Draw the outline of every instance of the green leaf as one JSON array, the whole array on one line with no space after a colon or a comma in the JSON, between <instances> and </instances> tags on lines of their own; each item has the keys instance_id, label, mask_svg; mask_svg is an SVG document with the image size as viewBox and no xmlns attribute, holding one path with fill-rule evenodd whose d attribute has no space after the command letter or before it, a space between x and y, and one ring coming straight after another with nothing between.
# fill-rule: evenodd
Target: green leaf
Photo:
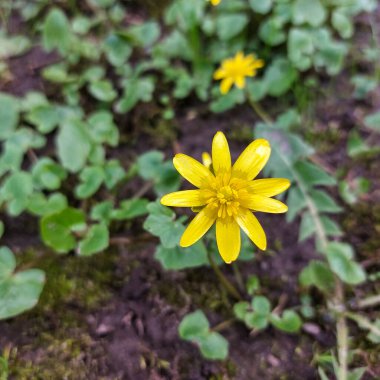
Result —
<instances>
[{"instance_id":1,"label":"green leaf","mask_svg":"<svg viewBox=\"0 0 380 380\"><path fill-rule=\"evenodd\" d=\"M112 201L104 201L97 204L92 207L90 216L92 220L101 221L99 222L109 223L111 219L111 213L113 209L114 206Z\"/></svg>"},{"instance_id":2,"label":"green leaf","mask_svg":"<svg viewBox=\"0 0 380 380\"><path fill-rule=\"evenodd\" d=\"M239 320L245 320L245 317L250 308L250 304L249 303L245 301L241 301L234 304L233 308L234 314Z\"/></svg>"},{"instance_id":3,"label":"green leaf","mask_svg":"<svg viewBox=\"0 0 380 380\"><path fill-rule=\"evenodd\" d=\"M368 75L362 75L358 74L360 75L356 75L351 78L351 82L355 87L354 98L359 99L365 99L369 94L371 92L377 88L378 83L377 79L372 76ZM368 125L365 117L364 122ZM380 130L380 126L377 126L378 130ZM378 121L376 125L379 125ZM376 126L374 129L376 130Z\"/></svg>"},{"instance_id":4,"label":"green leaf","mask_svg":"<svg viewBox=\"0 0 380 380\"><path fill-rule=\"evenodd\" d=\"M322 261L312 260L303 270L300 274L300 282L302 286L315 286L322 291L329 292L333 290L335 281L334 276L330 269L328 265Z\"/></svg>"},{"instance_id":5,"label":"green leaf","mask_svg":"<svg viewBox=\"0 0 380 380\"><path fill-rule=\"evenodd\" d=\"M68 207L67 198L62 194L58 193L51 194L50 197L45 197L45 195L41 193L34 193L30 198L27 208L29 212L33 214L38 216L42 216L57 213Z\"/></svg>"},{"instance_id":6,"label":"green leaf","mask_svg":"<svg viewBox=\"0 0 380 380\"><path fill-rule=\"evenodd\" d=\"M164 248L173 248L179 245L180 238L184 232L185 228L182 223L173 220L173 218L165 215L160 215L150 214L144 223L143 227L150 233L160 238L160 240Z\"/></svg>"},{"instance_id":7,"label":"green leaf","mask_svg":"<svg viewBox=\"0 0 380 380\"><path fill-rule=\"evenodd\" d=\"M35 269L30 269L25 271L15 273L13 276L4 281L0 281L0 296L1 300L0 309L0 319L4 319L12 317L24 312L34 307L37 303L43 288L45 280L45 275L43 271Z\"/></svg>"},{"instance_id":8,"label":"green leaf","mask_svg":"<svg viewBox=\"0 0 380 380\"><path fill-rule=\"evenodd\" d=\"M0 141L5 139L9 137L16 128L18 124L19 120L19 111L20 107L19 102L16 98L7 94L0 92L0 110L1 120L0 137Z\"/></svg>"},{"instance_id":9,"label":"green leaf","mask_svg":"<svg viewBox=\"0 0 380 380\"><path fill-rule=\"evenodd\" d=\"M267 14L271 9L273 4L273 0L249 0L250 8L251 6L252 10L258 13L263 14Z\"/></svg>"},{"instance_id":10,"label":"green leaf","mask_svg":"<svg viewBox=\"0 0 380 380\"><path fill-rule=\"evenodd\" d=\"M252 275L248 277L246 285L247 292L249 295L253 295L256 291L260 289L260 281L257 275Z\"/></svg>"},{"instance_id":11,"label":"green leaf","mask_svg":"<svg viewBox=\"0 0 380 380\"><path fill-rule=\"evenodd\" d=\"M131 199L121 202L120 208L116 210L113 210L111 214L111 218L117 220L129 220L147 214L147 206L149 201L145 199L135 198L136 199Z\"/></svg>"},{"instance_id":12,"label":"green leaf","mask_svg":"<svg viewBox=\"0 0 380 380\"><path fill-rule=\"evenodd\" d=\"M276 17L271 17L261 23L260 24L259 31L259 35L260 39L270 46L276 46L282 44L286 39L286 32L284 31L284 27L283 22L280 18Z\"/></svg>"},{"instance_id":13,"label":"green leaf","mask_svg":"<svg viewBox=\"0 0 380 380\"><path fill-rule=\"evenodd\" d=\"M262 296L255 296L252 300L251 306L252 305L253 310L256 314L264 316L269 315L271 308L270 302L269 301L266 297Z\"/></svg>"},{"instance_id":14,"label":"green leaf","mask_svg":"<svg viewBox=\"0 0 380 380\"><path fill-rule=\"evenodd\" d=\"M345 39L353 37L352 36L354 31L353 24L349 16L342 11L338 9L333 12L332 17L332 23L333 27L337 30L340 36Z\"/></svg>"},{"instance_id":15,"label":"green leaf","mask_svg":"<svg viewBox=\"0 0 380 380\"><path fill-rule=\"evenodd\" d=\"M309 186L321 185L328 186L336 185L336 179L328 174L320 167L308 161L298 161L294 167L299 177Z\"/></svg>"},{"instance_id":16,"label":"green leaf","mask_svg":"<svg viewBox=\"0 0 380 380\"><path fill-rule=\"evenodd\" d=\"M26 115L26 119L37 128L38 131L44 134L52 132L58 125L62 117L57 107L52 105L44 105L34 108Z\"/></svg>"},{"instance_id":17,"label":"green leaf","mask_svg":"<svg viewBox=\"0 0 380 380\"><path fill-rule=\"evenodd\" d=\"M312 216L309 212L305 211L302 216L299 232L299 242L301 242L307 239L312 236L313 236L316 231L316 226L314 222L314 218Z\"/></svg>"},{"instance_id":18,"label":"green leaf","mask_svg":"<svg viewBox=\"0 0 380 380\"><path fill-rule=\"evenodd\" d=\"M3 221L0 220L0 240L3 236L5 231L5 227Z\"/></svg>"},{"instance_id":19,"label":"green leaf","mask_svg":"<svg viewBox=\"0 0 380 380\"><path fill-rule=\"evenodd\" d=\"M1 247L0 248L0 283L6 279L11 276L16 267L16 260L12 252L8 247L3 246Z\"/></svg>"},{"instance_id":20,"label":"green leaf","mask_svg":"<svg viewBox=\"0 0 380 380\"><path fill-rule=\"evenodd\" d=\"M366 277L366 273L360 265L354 261L353 256L353 250L350 245L336 242L332 243L329 243L326 249L327 258L332 270L338 275L341 280L347 283L352 285L356 285L361 283L365 281Z\"/></svg>"},{"instance_id":21,"label":"green leaf","mask_svg":"<svg viewBox=\"0 0 380 380\"><path fill-rule=\"evenodd\" d=\"M223 41L229 40L234 37L238 35L245 27L249 23L249 19L247 15L242 13L236 13L234 14L223 14L218 17L216 21L216 29L218 37Z\"/></svg>"},{"instance_id":22,"label":"green leaf","mask_svg":"<svg viewBox=\"0 0 380 380\"><path fill-rule=\"evenodd\" d=\"M179 334L182 339L191 341L197 338L208 335L210 326L206 316L201 310L198 310L185 316L180 323L179 328Z\"/></svg>"},{"instance_id":23,"label":"green leaf","mask_svg":"<svg viewBox=\"0 0 380 380\"><path fill-rule=\"evenodd\" d=\"M33 192L33 186L32 177L30 173L21 171L20 172L16 172L9 176L4 182L0 191L0 198L8 202L7 207L9 214L13 216L18 216L27 207L30 197Z\"/></svg>"},{"instance_id":24,"label":"green leaf","mask_svg":"<svg viewBox=\"0 0 380 380\"><path fill-rule=\"evenodd\" d=\"M126 178L126 173L124 169L121 165L119 161L115 159L116 160L111 160L106 163L104 167L104 177L105 175L104 181L107 188L109 190L113 189L117 185L123 180Z\"/></svg>"},{"instance_id":25,"label":"green leaf","mask_svg":"<svg viewBox=\"0 0 380 380\"><path fill-rule=\"evenodd\" d=\"M116 34L110 34L106 39L104 45L104 50L107 58L110 63L115 66L120 66L124 64L130 56L132 52L132 48L128 42L122 37Z\"/></svg>"},{"instance_id":26,"label":"green leaf","mask_svg":"<svg viewBox=\"0 0 380 380\"><path fill-rule=\"evenodd\" d=\"M325 20L327 16L326 10L322 4L320 0L297 0L294 2L292 15L294 24L302 24L307 23L312 26L316 27L322 24Z\"/></svg>"},{"instance_id":27,"label":"green leaf","mask_svg":"<svg viewBox=\"0 0 380 380\"><path fill-rule=\"evenodd\" d=\"M222 95L218 92L219 97L212 102L210 106L211 111L215 113L220 113L233 108L238 104L242 104L244 102L245 98L244 92L242 90L234 88L226 94Z\"/></svg>"},{"instance_id":28,"label":"green leaf","mask_svg":"<svg viewBox=\"0 0 380 380\"><path fill-rule=\"evenodd\" d=\"M134 42L139 46L143 47L147 47L152 45L156 42L160 35L160 28L158 22L149 21L142 24L130 27L128 30L128 36L131 37Z\"/></svg>"},{"instance_id":29,"label":"green leaf","mask_svg":"<svg viewBox=\"0 0 380 380\"><path fill-rule=\"evenodd\" d=\"M42 239L46 245L52 248L59 253L66 253L75 248L76 246L76 240L72 233L74 231L82 230L85 226L85 214L80 210L68 207L60 212L44 216L40 221L40 230Z\"/></svg>"},{"instance_id":30,"label":"green leaf","mask_svg":"<svg viewBox=\"0 0 380 380\"><path fill-rule=\"evenodd\" d=\"M109 232L108 228L106 224L101 223L96 225L91 226L84 239L79 243L78 248L78 256L90 256L96 253L98 253L106 249L109 245Z\"/></svg>"},{"instance_id":31,"label":"green leaf","mask_svg":"<svg viewBox=\"0 0 380 380\"><path fill-rule=\"evenodd\" d=\"M374 130L375 131L380 132L380 111L366 116L364 120L366 126Z\"/></svg>"},{"instance_id":32,"label":"green leaf","mask_svg":"<svg viewBox=\"0 0 380 380\"><path fill-rule=\"evenodd\" d=\"M155 253L155 258L160 262L164 269L169 270L181 270L185 269L198 267L203 266L208 264L207 252L205 247L202 242L197 242L197 243L187 248L181 248L177 246L173 248L166 248L162 245L158 246Z\"/></svg>"},{"instance_id":33,"label":"green leaf","mask_svg":"<svg viewBox=\"0 0 380 380\"><path fill-rule=\"evenodd\" d=\"M248 327L252 329L261 330L265 329L268 325L268 319L269 315L265 315L253 312L248 312L245 316L244 321L247 326Z\"/></svg>"},{"instance_id":34,"label":"green leaf","mask_svg":"<svg viewBox=\"0 0 380 380\"><path fill-rule=\"evenodd\" d=\"M273 325L277 328L283 331L290 333L297 333L300 329L302 326L302 321L298 314L295 312L291 310L285 310L282 315L281 317L275 314L272 314L270 320Z\"/></svg>"},{"instance_id":35,"label":"green leaf","mask_svg":"<svg viewBox=\"0 0 380 380\"><path fill-rule=\"evenodd\" d=\"M64 168L68 169L71 172L78 172L84 165L90 152L91 147L85 124L79 120L72 119L70 120L66 120L60 128L57 138L57 142L58 156Z\"/></svg>"},{"instance_id":36,"label":"green leaf","mask_svg":"<svg viewBox=\"0 0 380 380\"><path fill-rule=\"evenodd\" d=\"M291 87L294 82L298 76L296 69L292 66L288 60L283 58L279 58L274 60L268 68L265 74L265 79L267 92L271 95L276 97L285 94Z\"/></svg>"},{"instance_id":37,"label":"green leaf","mask_svg":"<svg viewBox=\"0 0 380 380\"><path fill-rule=\"evenodd\" d=\"M364 141L356 130L354 130L349 134L348 138L347 147L347 152L350 157L354 158L366 153L370 150L369 146Z\"/></svg>"},{"instance_id":38,"label":"green leaf","mask_svg":"<svg viewBox=\"0 0 380 380\"><path fill-rule=\"evenodd\" d=\"M201 338L196 341L200 346L200 350L204 358L211 360L225 360L228 355L228 341L220 334L216 332L212 332L206 336Z\"/></svg>"},{"instance_id":39,"label":"green leaf","mask_svg":"<svg viewBox=\"0 0 380 380\"><path fill-rule=\"evenodd\" d=\"M140 101L147 102L151 100L153 96L154 86L154 79L151 77L147 77L145 78L137 78L131 79L126 81L124 88L124 93L120 100L116 105L116 111L119 113L125 113L129 111Z\"/></svg>"},{"instance_id":40,"label":"green leaf","mask_svg":"<svg viewBox=\"0 0 380 380\"><path fill-rule=\"evenodd\" d=\"M49 12L45 19L42 29L43 46L45 50L50 51L56 49L62 53L65 53L70 48L71 40L71 34L70 25L68 21L66 16L62 10L58 8L52 8Z\"/></svg>"},{"instance_id":41,"label":"green leaf","mask_svg":"<svg viewBox=\"0 0 380 380\"><path fill-rule=\"evenodd\" d=\"M312 189L311 191L310 189L310 194L317 208L320 212L334 213L338 213L342 211L342 208L336 204L335 200L325 192L321 190Z\"/></svg>"},{"instance_id":42,"label":"green leaf","mask_svg":"<svg viewBox=\"0 0 380 380\"><path fill-rule=\"evenodd\" d=\"M42 157L44 158L38 160L34 165L32 169L32 174L34 183L41 189L56 190L60 188L62 182L67 176L66 172L60 165L56 163L51 159L47 157Z\"/></svg>"},{"instance_id":43,"label":"green leaf","mask_svg":"<svg viewBox=\"0 0 380 380\"><path fill-rule=\"evenodd\" d=\"M112 83L110 81L106 80L101 80L97 81L91 82L88 88L90 94L98 100L105 102L111 102L116 99L117 95L117 93L113 87Z\"/></svg>"},{"instance_id":44,"label":"green leaf","mask_svg":"<svg viewBox=\"0 0 380 380\"><path fill-rule=\"evenodd\" d=\"M357 177L352 181L348 181L344 180L339 183L339 195L343 198L345 202L351 205L357 203L361 195L365 194L369 191L370 183L368 179L361 177Z\"/></svg>"},{"instance_id":45,"label":"green leaf","mask_svg":"<svg viewBox=\"0 0 380 380\"><path fill-rule=\"evenodd\" d=\"M104 178L104 172L102 167L96 166L88 166L83 169L79 176L81 183L77 186L75 190L75 194L78 199L85 199L90 197L97 192L103 182Z\"/></svg>"},{"instance_id":46,"label":"green leaf","mask_svg":"<svg viewBox=\"0 0 380 380\"><path fill-rule=\"evenodd\" d=\"M313 37L309 30L305 29L297 28L292 28L289 33L288 42L288 56L293 65L301 71L304 71L308 69L312 66L312 61L311 57L315 49L313 41Z\"/></svg>"},{"instance_id":47,"label":"green leaf","mask_svg":"<svg viewBox=\"0 0 380 380\"><path fill-rule=\"evenodd\" d=\"M169 192L172 192L178 190L180 186L180 178L171 161L163 162L163 153L158 151L150 151L140 156L137 161L137 169L140 176L145 179L153 181L155 191L159 196Z\"/></svg>"}]
</instances>

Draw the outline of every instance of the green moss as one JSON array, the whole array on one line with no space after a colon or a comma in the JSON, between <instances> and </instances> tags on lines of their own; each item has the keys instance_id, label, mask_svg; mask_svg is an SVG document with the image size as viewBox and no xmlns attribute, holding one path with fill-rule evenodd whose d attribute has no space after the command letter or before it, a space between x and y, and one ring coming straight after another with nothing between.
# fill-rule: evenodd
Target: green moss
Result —
<instances>
[{"instance_id":1,"label":"green moss","mask_svg":"<svg viewBox=\"0 0 380 380\"><path fill-rule=\"evenodd\" d=\"M17 346L17 353L10 356L10 375L20 380L41 379L73 379L78 380L91 378L97 369L97 363L88 363L88 358L105 357L101 344L95 346L88 332L88 322L84 319L91 311L95 310L107 301L110 297L112 288L118 285L119 280L114 275L119 256L114 252L106 252L90 258L80 258L73 256L61 256L53 254L42 255L38 260L29 261L36 256L36 251L28 250L22 257L23 265L38 267L45 270L47 278L46 284L38 306L30 312L22 316L24 330L22 334L28 342L33 335L34 341Z\"/></svg>"}]
</instances>

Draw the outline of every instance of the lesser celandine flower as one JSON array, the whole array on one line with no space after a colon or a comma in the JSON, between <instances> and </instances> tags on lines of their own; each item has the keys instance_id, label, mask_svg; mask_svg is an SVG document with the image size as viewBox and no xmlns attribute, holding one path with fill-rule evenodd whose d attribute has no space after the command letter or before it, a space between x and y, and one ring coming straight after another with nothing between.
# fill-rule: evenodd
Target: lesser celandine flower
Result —
<instances>
[{"instance_id":1,"label":"lesser celandine flower","mask_svg":"<svg viewBox=\"0 0 380 380\"><path fill-rule=\"evenodd\" d=\"M221 67L215 71L214 75L214 79L218 80L222 80L221 82L220 89L222 94L226 94L234 84L241 89L245 87L245 77L253 77L257 74L257 69L264 67L264 61L256 58L255 54L250 54L246 56L241 52L238 52L235 57L226 59L222 62Z\"/></svg>"},{"instance_id":2,"label":"lesser celandine flower","mask_svg":"<svg viewBox=\"0 0 380 380\"><path fill-rule=\"evenodd\" d=\"M262 179L254 180L269 159L271 149L268 141L264 139L258 139L252 142L243 152L232 167L229 147L225 135L221 132L217 132L212 142L212 160L209 168L196 160L184 154L177 154L173 160L174 166L180 174L198 189L175 192L164 196L161 200L162 205L177 207L193 207L200 210L188 226L181 238L180 243L181 247L187 247L197 242L216 222L216 235L219 252L226 263L230 263L237 259L241 245L240 227L260 249L265 250L267 245L265 232L253 212L283 213L287 211L287 206L278 200L270 198L288 189L290 182L286 179ZM207 162L209 157L204 154L203 159Z\"/></svg>"},{"instance_id":3,"label":"lesser celandine flower","mask_svg":"<svg viewBox=\"0 0 380 380\"><path fill-rule=\"evenodd\" d=\"M212 5L216 6L222 1L220 0L207 0L212 3Z\"/></svg>"}]
</instances>

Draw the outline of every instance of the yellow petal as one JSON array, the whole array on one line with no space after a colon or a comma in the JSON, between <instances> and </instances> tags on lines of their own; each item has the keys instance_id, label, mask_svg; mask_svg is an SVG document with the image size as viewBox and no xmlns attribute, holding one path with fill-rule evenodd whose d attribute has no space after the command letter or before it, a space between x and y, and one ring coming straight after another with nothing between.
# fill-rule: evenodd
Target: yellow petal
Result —
<instances>
[{"instance_id":1,"label":"yellow petal","mask_svg":"<svg viewBox=\"0 0 380 380\"><path fill-rule=\"evenodd\" d=\"M171 193L166 195L161 198L161 204L166 206L179 207L195 207L204 205L206 203L201 195L201 190L186 190L184 191L180 191Z\"/></svg>"},{"instance_id":2,"label":"yellow petal","mask_svg":"<svg viewBox=\"0 0 380 380\"><path fill-rule=\"evenodd\" d=\"M248 180L251 180L256 177L268 161L271 151L270 146L268 141L264 139L258 139L254 141L244 150L235 163L233 167L233 175L236 177Z\"/></svg>"},{"instance_id":3,"label":"yellow petal","mask_svg":"<svg viewBox=\"0 0 380 380\"><path fill-rule=\"evenodd\" d=\"M212 145L212 157L213 167L215 175L217 175L222 172L225 173L230 172L231 168L231 157L229 148L227 140L224 134L220 131L215 134Z\"/></svg>"},{"instance_id":4,"label":"yellow petal","mask_svg":"<svg viewBox=\"0 0 380 380\"><path fill-rule=\"evenodd\" d=\"M212 160L210 154L207 152L203 152L202 155L202 161L203 165L209 169L210 169L212 164Z\"/></svg>"},{"instance_id":5,"label":"yellow petal","mask_svg":"<svg viewBox=\"0 0 380 380\"><path fill-rule=\"evenodd\" d=\"M232 218L223 218L225 219L218 218L216 222L216 233L217 243L218 249L223 260L228 264L236 260L239 254L241 245L241 239L240 228L236 221Z\"/></svg>"},{"instance_id":6,"label":"yellow petal","mask_svg":"<svg viewBox=\"0 0 380 380\"><path fill-rule=\"evenodd\" d=\"M274 178L272 179L263 179L255 180L249 183L247 190L261 196L271 197L279 194L288 189L290 185L290 181L288 179L280 178Z\"/></svg>"},{"instance_id":7,"label":"yellow petal","mask_svg":"<svg viewBox=\"0 0 380 380\"><path fill-rule=\"evenodd\" d=\"M241 89L245 87L245 80L244 76L240 76L236 78L235 83L238 88Z\"/></svg>"},{"instance_id":8,"label":"yellow petal","mask_svg":"<svg viewBox=\"0 0 380 380\"><path fill-rule=\"evenodd\" d=\"M195 243L208 231L215 221L216 217L217 209L211 206L207 206L200 211L190 223L187 227L182 236L180 242L180 246L187 247Z\"/></svg>"},{"instance_id":9,"label":"yellow petal","mask_svg":"<svg viewBox=\"0 0 380 380\"><path fill-rule=\"evenodd\" d=\"M264 231L261 225L257 219L252 212L246 209L240 208L238 213L235 219L239 225L247 235L261 250L265 250L267 245L266 236Z\"/></svg>"},{"instance_id":10,"label":"yellow petal","mask_svg":"<svg viewBox=\"0 0 380 380\"><path fill-rule=\"evenodd\" d=\"M230 89L233 83L233 79L229 77L230 78L223 79L220 86L220 90L222 94L227 94Z\"/></svg>"},{"instance_id":11,"label":"yellow petal","mask_svg":"<svg viewBox=\"0 0 380 380\"><path fill-rule=\"evenodd\" d=\"M213 78L217 80L221 79L226 77L226 72L224 68L221 68L217 69L214 73Z\"/></svg>"},{"instance_id":12,"label":"yellow petal","mask_svg":"<svg viewBox=\"0 0 380 380\"><path fill-rule=\"evenodd\" d=\"M187 180L195 186L200 187L205 184L206 184L215 177L211 173L206 167L196 160L191 157L184 154L178 154L173 158L173 163L178 172Z\"/></svg>"},{"instance_id":13,"label":"yellow petal","mask_svg":"<svg viewBox=\"0 0 380 380\"><path fill-rule=\"evenodd\" d=\"M240 199L239 200L241 205L244 207L255 211L271 213L282 213L287 212L288 208L285 204L278 200L271 198L259 195L249 195L245 197Z\"/></svg>"}]
</instances>

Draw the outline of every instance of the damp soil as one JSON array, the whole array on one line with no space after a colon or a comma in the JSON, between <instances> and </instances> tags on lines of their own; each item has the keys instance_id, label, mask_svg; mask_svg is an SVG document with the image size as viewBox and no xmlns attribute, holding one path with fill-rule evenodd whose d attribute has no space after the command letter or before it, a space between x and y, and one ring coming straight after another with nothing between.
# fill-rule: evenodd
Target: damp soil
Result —
<instances>
[{"instance_id":1,"label":"damp soil","mask_svg":"<svg viewBox=\"0 0 380 380\"><path fill-rule=\"evenodd\" d=\"M90 258L79 258L72 254L60 256L48 251L39 242L37 220L27 216L11 219L3 215L7 233L2 243L13 248L21 267L39 267L47 272L47 282L38 306L25 314L0 323L0 350L10 350L10 378L20 380L83 380L163 379L312 380L318 378L315 363L317 354L328 351L335 346L334 323L322 312L298 335L286 334L272 328L253 335L241 324L233 321L221 332L230 342L230 356L225 362L203 360L197 347L178 338L178 324L186 313L201 308L207 315L213 327L232 318L233 302L224 292L210 268L172 272L164 271L154 257L155 241L144 233L141 219L119 228L118 234L129 238L130 244L115 244L108 251ZM353 128L362 126L363 114L380 109L380 90L375 92L370 101L356 101L347 95L353 92L346 72L329 83L328 96L318 100L312 110L313 127L304 133L317 149L316 160L333 174L342 168L353 176L360 174L371 180L370 192L353 207L346 206L337 193L330 193L345 210L339 218L348 239L355 247L360 261L366 261L368 273L379 271L380 185L378 158L369 157L354 161L346 153L347 136ZM200 158L202 151L209 151L212 138L216 130L223 130L231 140L232 157L237 156L250 137L256 117L248 107L241 106L220 116L208 113L204 106L194 101L187 104L180 104L170 130L162 133L162 126L155 122L157 105L141 105L117 123L123 126L122 144L111 153L126 165L139 154L150 149L161 149L170 156L179 151ZM256 253L256 259L239 266L244 279L255 273L260 277L264 294L276 305L280 299L285 307L297 306L302 293L297 280L299 272L316 255L312 241L298 242L299 219L288 225L283 216L261 214L259 218L267 234L269 242L268 253ZM38 46L24 55L10 60L12 79L0 85L1 90L20 96L32 90L43 91L54 96L54 89L40 77L42 68L57 61L57 55L44 53ZM352 325L355 341L364 353L354 364L369 367L364 379L380 378L380 354L378 348L364 344L364 335ZM365 289L359 288L348 296L379 291L378 284L372 283ZM122 191L124 197L130 196L142 183L134 182ZM375 144L380 144L379 138L364 128L361 132ZM316 292L312 297L317 310L322 309L323 298ZM225 266L222 271L234 281L233 270ZM13 30L20 30L15 18ZM132 8L139 7L131 1Z\"/></svg>"}]
</instances>

